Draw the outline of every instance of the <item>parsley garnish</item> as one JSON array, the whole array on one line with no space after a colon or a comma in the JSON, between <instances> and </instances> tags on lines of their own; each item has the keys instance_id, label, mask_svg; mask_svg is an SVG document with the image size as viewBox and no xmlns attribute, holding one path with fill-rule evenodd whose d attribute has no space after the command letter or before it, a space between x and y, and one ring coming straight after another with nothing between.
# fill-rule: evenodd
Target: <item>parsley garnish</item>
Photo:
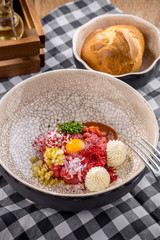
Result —
<instances>
[{"instance_id":1,"label":"parsley garnish","mask_svg":"<svg viewBox=\"0 0 160 240\"><path fill-rule=\"evenodd\" d=\"M57 124L58 130L57 129L58 133L62 132L63 133L73 134L82 133L83 129L84 131L84 126L79 122L72 120L74 121L69 122L65 122L62 124Z\"/></svg>"}]
</instances>

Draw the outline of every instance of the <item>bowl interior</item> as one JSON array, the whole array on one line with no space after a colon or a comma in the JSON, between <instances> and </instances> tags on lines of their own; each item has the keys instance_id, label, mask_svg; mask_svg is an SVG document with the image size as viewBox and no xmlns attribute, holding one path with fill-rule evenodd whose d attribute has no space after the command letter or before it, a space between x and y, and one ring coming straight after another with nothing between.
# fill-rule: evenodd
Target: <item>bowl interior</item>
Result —
<instances>
[{"instance_id":1,"label":"bowl interior","mask_svg":"<svg viewBox=\"0 0 160 240\"><path fill-rule=\"evenodd\" d=\"M68 189L60 183L51 187L48 186L44 187L37 179L32 176L30 157L34 156L35 152L32 146L32 140L41 133L46 135L49 123L51 125L50 131L54 129L59 118L59 122L74 120L83 122L90 121L94 121L103 123L108 125L115 129L119 139L128 144L142 137L150 141L153 145L157 145L158 133L158 128L156 119L152 111L144 99L133 89L126 84L114 78L102 73L82 70L60 70L46 73L33 77L16 86L3 97L0 104L0 160L3 167L14 177L25 184L31 187L51 194L73 196L84 196L80 189L74 194L72 187ZM102 192L111 190L125 183L139 174L144 168L144 164L128 148L128 154L127 159L123 165L117 170L119 177L117 181L110 185L111 186ZM86 192L85 195L93 195L96 193L90 193Z\"/></svg>"},{"instance_id":2,"label":"bowl interior","mask_svg":"<svg viewBox=\"0 0 160 240\"><path fill-rule=\"evenodd\" d=\"M115 25L132 25L138 28L143 34L145 41L145 49L142 62L142 65L138 72L141 72L147 70L160 55L160 37L159 30L152 24L137 17L132 15L122 14L116 14L110 15L106 14L99 17L97 17L91 20L78 29L77 30L73 38L73 51L76 58L82 62L89 70L90 68L81 58L81 49L84 41L89 34L93 31L97 29L104 29L110 26Z\"/></svg>"}]
</instances>

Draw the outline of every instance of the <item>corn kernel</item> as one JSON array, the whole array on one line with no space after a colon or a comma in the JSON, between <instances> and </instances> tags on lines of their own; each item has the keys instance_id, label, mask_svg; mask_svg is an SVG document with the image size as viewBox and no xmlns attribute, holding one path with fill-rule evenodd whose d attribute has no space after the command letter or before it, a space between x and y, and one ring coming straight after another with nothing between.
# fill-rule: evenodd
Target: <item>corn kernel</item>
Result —
<instances>
[{"instance_id":1,"label":"corn kernel","mask_svg":"<svg viewBox=\"0 0 160 240\"><path fill-rule=\"evenodd\" d=\"M50 168L52 165L52 164L51 160L46 160L46 162Z\"/></svg>"},{"instance_id":2,"label":"corn kernel","mask_svg":"<svg viewBox=\"0 0 160 240\"><path fill-rule=\"evenodd\" d=\"M49 180L49 184L51 187L54 183L55 185L55 181L51 176L51 179Z\"/></svg>"},{"instance_id":3,"label":"corn kernel","mask_svg":"<svg viewBox=\"0 0 160 240\"><path fill-rule=\"evenodd\" d=\"M44 180L44 176L40 176L39 179L39 180L43 182Z\"/></svg>"},{"instance_id":4,"label":"corn kernel","mask_svg":"<svg viewBox=\"0 0 160 240\"><path fill-rule=\"evenodd\" d=\"M50 179L51 175L49 173L48 171L47 174L46 172L44 177L46 178L44 179L48 181Z\"/></svg>"},{"instance_id":5,"label":"corn kernel","mask_svg":"<svg viewBox=\"0 0 160 240\"><path fill-rule=\"evenodd\" d=\"M56 184L57 182L58 184L58 179L57 178L54 179Z\"/></svg>"},{"instance_id":6,"label":"corn kernel","mask_svg":"<svg viewBox=\"0 0 160 240\"><path fill-rule=\"evenodd\" d=\"M37 158L35 157L31 157L30 160L32 163L36 162L37 160Z\"/></svg>"},{"instance_id":7,"label":"corn kernel","mask_svg":"<svg viewBox=\"0 0 160 240\"><path fill-rule=\"evenodd\" d=\"M34 173L33 171L33 176L36 177L38 177L39 176L37 171L35 171Z\"/></svg>"},{"instance_id":8,"label":"corn kernel","mask_svg":"<svg viewBox=\"0 0 160 240\"><path fill-rule=\"evenodd\" d=\"M65 180L61 180L62 185L66 185L67 184L63 181Z\"/></svg>"},{"instance_id":9,"label":"corn kernel","mask_svg":"<svg viewBox=\"0 0 160 240\"><path fill-rule=\"evenodd\" d=\"M43 162L42 160L38 160L36 163L36 166L40 168L42 168Z\"/></svg>"},{"instance_id":10,"label":"corn kernel","mask_svg":"<svg viewBox=\"0 0 160 240\"><path fill-rule=\"evenodd\" d=\"M39 169L37 173L38 173L38 176L42 175L41 174L41 170Z\"/></svg>"},{"instance_id":11,"label":"corn kernel","mask_svg":"<svg viewBox=\"0 0 160 240\"><path fill-rule=\"evenodd\" d=\"M47 169L43 167L41 170L41 172L45 173L46 171L47 173Z\"/></svg>"},{"instance_id":12,"label":"corn kernel","mask_svg":"<svg viewBox=\"0 0 160 240\"><path fill-rule=\"evenodd\" d=\"M46 186L48 183L48 181L44 181L43 185Z\"/></svg>"},{"instance_id":13,"label":"corn kernel","mask_svg":"<svg viewBox=\"0 0 160 240\"><path fill-rule=\"evenodd\" d=\"M47 164L43 164L43 169L44 167L47 171L48 167Z\"/></svg>"},{"instance_id":14,"label":"corn kernel","mask_svg":"<svg viewBox=\"0 0 160 240\"><path fill-rule=\"evenodd\" d=\"M51 159L52 157L53 148L46 148L45 155L47 158Z\"/></svg>"},{"instance_id":15,"label":"corn kernel","mask_svg":"<svg viewBox=\"0 0 160 240\"><path fill-rule=\"evenodd\" d=\"M31 167L31 168L33 171L38 170L40 169L35 165L34 165L32 166Z\"/></svg>"}]
</instances>

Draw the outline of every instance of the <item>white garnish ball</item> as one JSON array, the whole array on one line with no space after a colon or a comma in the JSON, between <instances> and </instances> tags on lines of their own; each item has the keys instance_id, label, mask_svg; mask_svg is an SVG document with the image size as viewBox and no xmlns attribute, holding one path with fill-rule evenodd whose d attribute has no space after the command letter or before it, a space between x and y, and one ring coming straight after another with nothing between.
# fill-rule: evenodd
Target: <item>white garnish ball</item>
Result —
<instances>
[{"instance_id":1,"label":"white garnish ball","mask_svg":"<svg viewBox=\"0 0 160 240\"><path fill-rule=\"evenodd\" d=\"M127 149L126 145L122 142L117 140L113 140L113 141L110 140L107 144L107 165L110 167L117 167L119 166L125 161L127 153Z\"/></svg>"},{"instance_id":2,"label":"white garnish ball","mask_svg":"<svg viewBox=\"0 0 160 240\"><path fill-rule=\"evenodd\" d=\"M110 183L110 176L108 172L105 168L101 167L92 167L88 172L86 175L85 180L85 185L89 191L100 191L106 188Z\"/></svg>"}]
</instances>

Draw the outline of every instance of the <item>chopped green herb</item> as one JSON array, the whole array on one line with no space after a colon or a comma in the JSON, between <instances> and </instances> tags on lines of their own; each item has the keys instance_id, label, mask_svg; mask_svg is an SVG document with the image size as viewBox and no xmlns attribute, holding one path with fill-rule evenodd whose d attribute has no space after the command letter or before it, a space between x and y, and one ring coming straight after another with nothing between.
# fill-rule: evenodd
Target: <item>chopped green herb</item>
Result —
<instances>
[{"instance_id":1,"label":"chopped green herb","mask_svg":"<svg viewBox=\"0 0 160 240\"><path fill-rule=\"evenodd\" d=\"M48 128L50 128L50 124L49 123Z\"/></svg>"},{"instance_id":2,"label":"chopped green herb","mask_svg":"<svg viewBox=\"0 0 160 240\"><path fill-rule=\"evenodd\" d=\"M73 134L82 133L83 129L84 131L84 126L79 122L72 120L74 121L68 122L66 122L62 124L57 124L59 134L60 132L64 133Z\"/></svg>"},{"instance_id":3,"label":"chopped green herb","mask_svg":"<svg viewBox=\"0 0 160 240\"><path fill-rule=\"evenodd\" d=\"M60 119L57 119L57 123L59 120Z\"/></svg>"}]
</instances>

